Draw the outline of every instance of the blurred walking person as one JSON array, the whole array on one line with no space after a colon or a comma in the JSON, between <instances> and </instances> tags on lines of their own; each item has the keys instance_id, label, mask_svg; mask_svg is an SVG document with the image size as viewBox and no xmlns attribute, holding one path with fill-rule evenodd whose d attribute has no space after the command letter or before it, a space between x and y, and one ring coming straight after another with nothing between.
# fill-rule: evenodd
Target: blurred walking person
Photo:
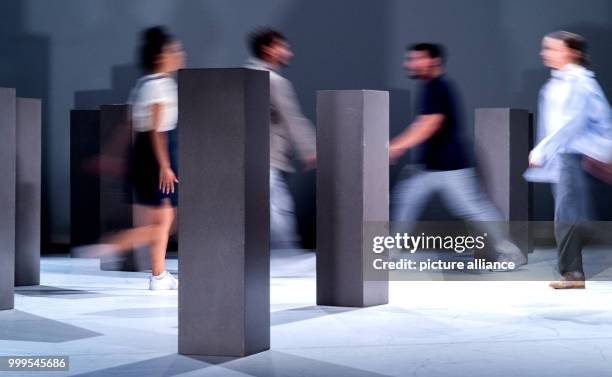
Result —
<instances>
[{"instance_id":1,"label":"blurred walking person","mask_svg":"<svg viewBox=\"0 0 612 377\"><path fill-rule=\"evenodd\" d=\"M389 150L391 163L395 161L409 149L423 144L421 160L424 169L413 176L398 182L392 192L391 218L395 228L402 227L405 221L409 227L416 220L433 194L440 194L451 213L460 218L477 222L488 234L493 243L496 261L514 262L516 267L526 263L526 258L514 244L507 240L505 232L500 229L502 217L481 188L475 171L471 163L462 134L461 110L456 88L445 72L444 67L445 54L442 46L430 43L418 43L407 49L404 67L410 77L422 82L418 114L412 124L390 142Z\"/></svg>"},{"instance_id":2,"label":"blurred walking person","mask_svg":"<svg viewBox=\"0 0 612 377\"><path fill-rule=\"evenodd\" d=\"M555 235L558 252L558 269L561 279L550 283L551 287L557 289L585 289L585 278L582 261L582 248L589 235L589 221L595 220L595 203L591 193L592 187L601 183L584 169L585 164L590 166L608 163L612 158L612 127L609 104L592 71L587 69L588 61L586 40L578 34L558 30L543 37L541 55L544 65L551 68L551 77L540 92L539 103L538 143L529 156L530 168L526 174L528 180L553 183L553 192L555 200Z\"/></svg>"},{"instance_id":3,"label":"blurred walking person","mask_svg":"<svg viewBox=\"0 0 612 377\"><path fill-rule=\"evenodd\" d=\"M252 54L245 65L246 68L268 71L270 76L270 103L271 107L270 120L270 202L271 240L272 248L284 248L289 249L298 248L299 237L297 231L294 201L288 188L286 176L295 170L291 161L291 155L294 150L302 161L305 169L315 168L316 160L316 142L314 125L302 114L292 83L280 74L282 68L288 66L293 56L289 42L280 32L267 28L262 28L254 31L248 36L248 44Z\"/></svg>"},{"instance_id":4,"label":"blurred walking person","mask_svg":"<svg viewBox=\"0 0 612 377\"><path fill-rule=\"evenodd\" d=\"M131 122L134 133L129 175L133 189L136 217L141 223L137 227L123 231L102 240L100 245L78 247L74 253L100 257L128 251L135 247L148 245L151 260L152 272L149 281L149 290L170 290L178 288L178 280L165 270L165 258L168 241L176 215L178 196L176 129L178 116L177 85L172 75L184 65L184 54L180 42L168 33L165 28L159 26L147 29L142 34L142 44L140 50L140 62L145 75L138 80L130 95L129 102L131 106Z\"/></svg>"}]
</instances>

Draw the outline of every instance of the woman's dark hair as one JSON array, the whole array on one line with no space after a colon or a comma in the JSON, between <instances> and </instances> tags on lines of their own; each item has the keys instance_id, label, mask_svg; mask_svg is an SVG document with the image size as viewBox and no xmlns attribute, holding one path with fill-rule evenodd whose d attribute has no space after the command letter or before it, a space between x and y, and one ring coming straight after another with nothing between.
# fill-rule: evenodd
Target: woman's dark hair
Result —
<instances>
[{"instance_id":1,"label":"woman's dark hair","mask_svg":"<svg viewBox=\"0 0 612 377\"><path fill-rule=\"evenodd\" d=\"M154 70L159 56L162 52L165 45L174 41L174 37L170 34L168 32L164 26L156 26L147 29L142 32L141 37L140 62L141 68L148 73Z\"/></svg>"},{"instance_id":2,"label":"woman's dark hair","mask_svg":"<svg viewBox=\"0 0 612 377\"><path fill-rule=\"evenodd\" d=\"M578 59L577 63L581 65L586 67L590 64L590 60L587 51L587 42L581 35L573 33L566 31L556 31L546 35L546 37L562 41L568 48L572 50L578 55Z\"/></svg>"},{"instance_id":3,"label":"woman's dark hair","mask_svg":"<svg viewBox=\"0 0 612 377\"><path fill-rule=\"evenodd\" d=\"M270 47L275 41L286 41L286 38L279 32L275 30L268 28L259 28L249 34L247 43L253 55L258 58L263 58L263 47L265 46Z\"/></svg>"}]
</instances>

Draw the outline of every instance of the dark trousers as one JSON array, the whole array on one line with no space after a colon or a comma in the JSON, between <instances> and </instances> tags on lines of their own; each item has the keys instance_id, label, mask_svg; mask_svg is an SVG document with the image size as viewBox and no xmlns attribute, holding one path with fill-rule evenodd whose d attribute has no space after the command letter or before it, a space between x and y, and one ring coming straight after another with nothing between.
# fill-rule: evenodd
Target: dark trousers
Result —
<instances>
[{"instance_id":1,"label":"dark trousers","mask_svg":"<svg viewBox=\"0 0 612 377\"><path fill-rule=\"evenodd\" d=\"M582 168L581 163L582 156L577 154L563 154L559 156L561 168L559 182L552 187L555 198L555 212L554 221L555 235L558 251L558 267L560 274L572 273L577 276L584 276L582 257L582 248L588 241L590 234L590 222L594 220L595 210L592 195L592 189L595 179Z\"/></svg>"}]
</instances>

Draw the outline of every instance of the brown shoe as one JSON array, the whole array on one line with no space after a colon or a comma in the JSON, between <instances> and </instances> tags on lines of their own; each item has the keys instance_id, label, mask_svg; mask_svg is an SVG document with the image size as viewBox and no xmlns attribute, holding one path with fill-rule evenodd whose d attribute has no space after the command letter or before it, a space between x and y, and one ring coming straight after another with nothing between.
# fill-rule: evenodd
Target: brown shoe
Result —
<instances>
[{"instance_id":1,"label":"brown shoe","mask_svg":"<svg viewBox=\"0 0 612 377\"><path fill-rule=\"evenodd\" d=\"M559 281L550 282L549 286L554 289L585 289L585 279L581 273L579 277L572 273L565 273Z\"/></svg>"}]
</instances>

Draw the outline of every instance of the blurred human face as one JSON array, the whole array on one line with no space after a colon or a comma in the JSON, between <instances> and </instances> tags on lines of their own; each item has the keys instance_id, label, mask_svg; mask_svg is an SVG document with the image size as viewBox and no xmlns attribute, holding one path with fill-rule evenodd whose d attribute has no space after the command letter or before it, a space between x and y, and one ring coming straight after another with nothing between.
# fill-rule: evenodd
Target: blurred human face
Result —
<instances>
[{"instance_id":1,"label":"blurred human face","mask_svg":"<svg viewBox=\"0 0 612 377\"><path fill-rule=\"evenodd\" d=\"M432 58L427 51L415 51L411 50L411 51L406 52L403 66L409 77L417 79L430 79L434 77L441 66L441 58Z\"/></svg>"},{"instance_id":2,"label":"blurred human face","mask_svg":"<svg viewBox=\"0 0 612 377\"><path fill-rule=\"evenodd\" d=\"M159 57L159 63L160 71L166 73L172 73L184 67L185 59L185 54L183 50L180 42L175 41L169 43L164 46L162 52Z\"/></svg>"},{"instance_id":3,"label":"blurred human face","mask_svg":"<svg viewBox=\"0 0 612 377\"><path fill-rule=\"evenodd\" d=\"M540 55L545 66L554 69L560 69L568 64L575 63L577 60L576 52L568 47L567 46L564 41L548 37L544 37L542 43L541 51Z\"/></svg>"},{"instance_id":4,"label":"blurred human face","mask_svg":"<svg viewBox=\"0 0 612 377\"><path fill-rule=\"evenodd\" d=\"M293 56L294 55L288 42L284 40L280 39L275 39L270 46L264 46L263 49L264 54L267 56L267 60L273 64L280 66L288 66Z\"/></svg>"}]
</instances>

